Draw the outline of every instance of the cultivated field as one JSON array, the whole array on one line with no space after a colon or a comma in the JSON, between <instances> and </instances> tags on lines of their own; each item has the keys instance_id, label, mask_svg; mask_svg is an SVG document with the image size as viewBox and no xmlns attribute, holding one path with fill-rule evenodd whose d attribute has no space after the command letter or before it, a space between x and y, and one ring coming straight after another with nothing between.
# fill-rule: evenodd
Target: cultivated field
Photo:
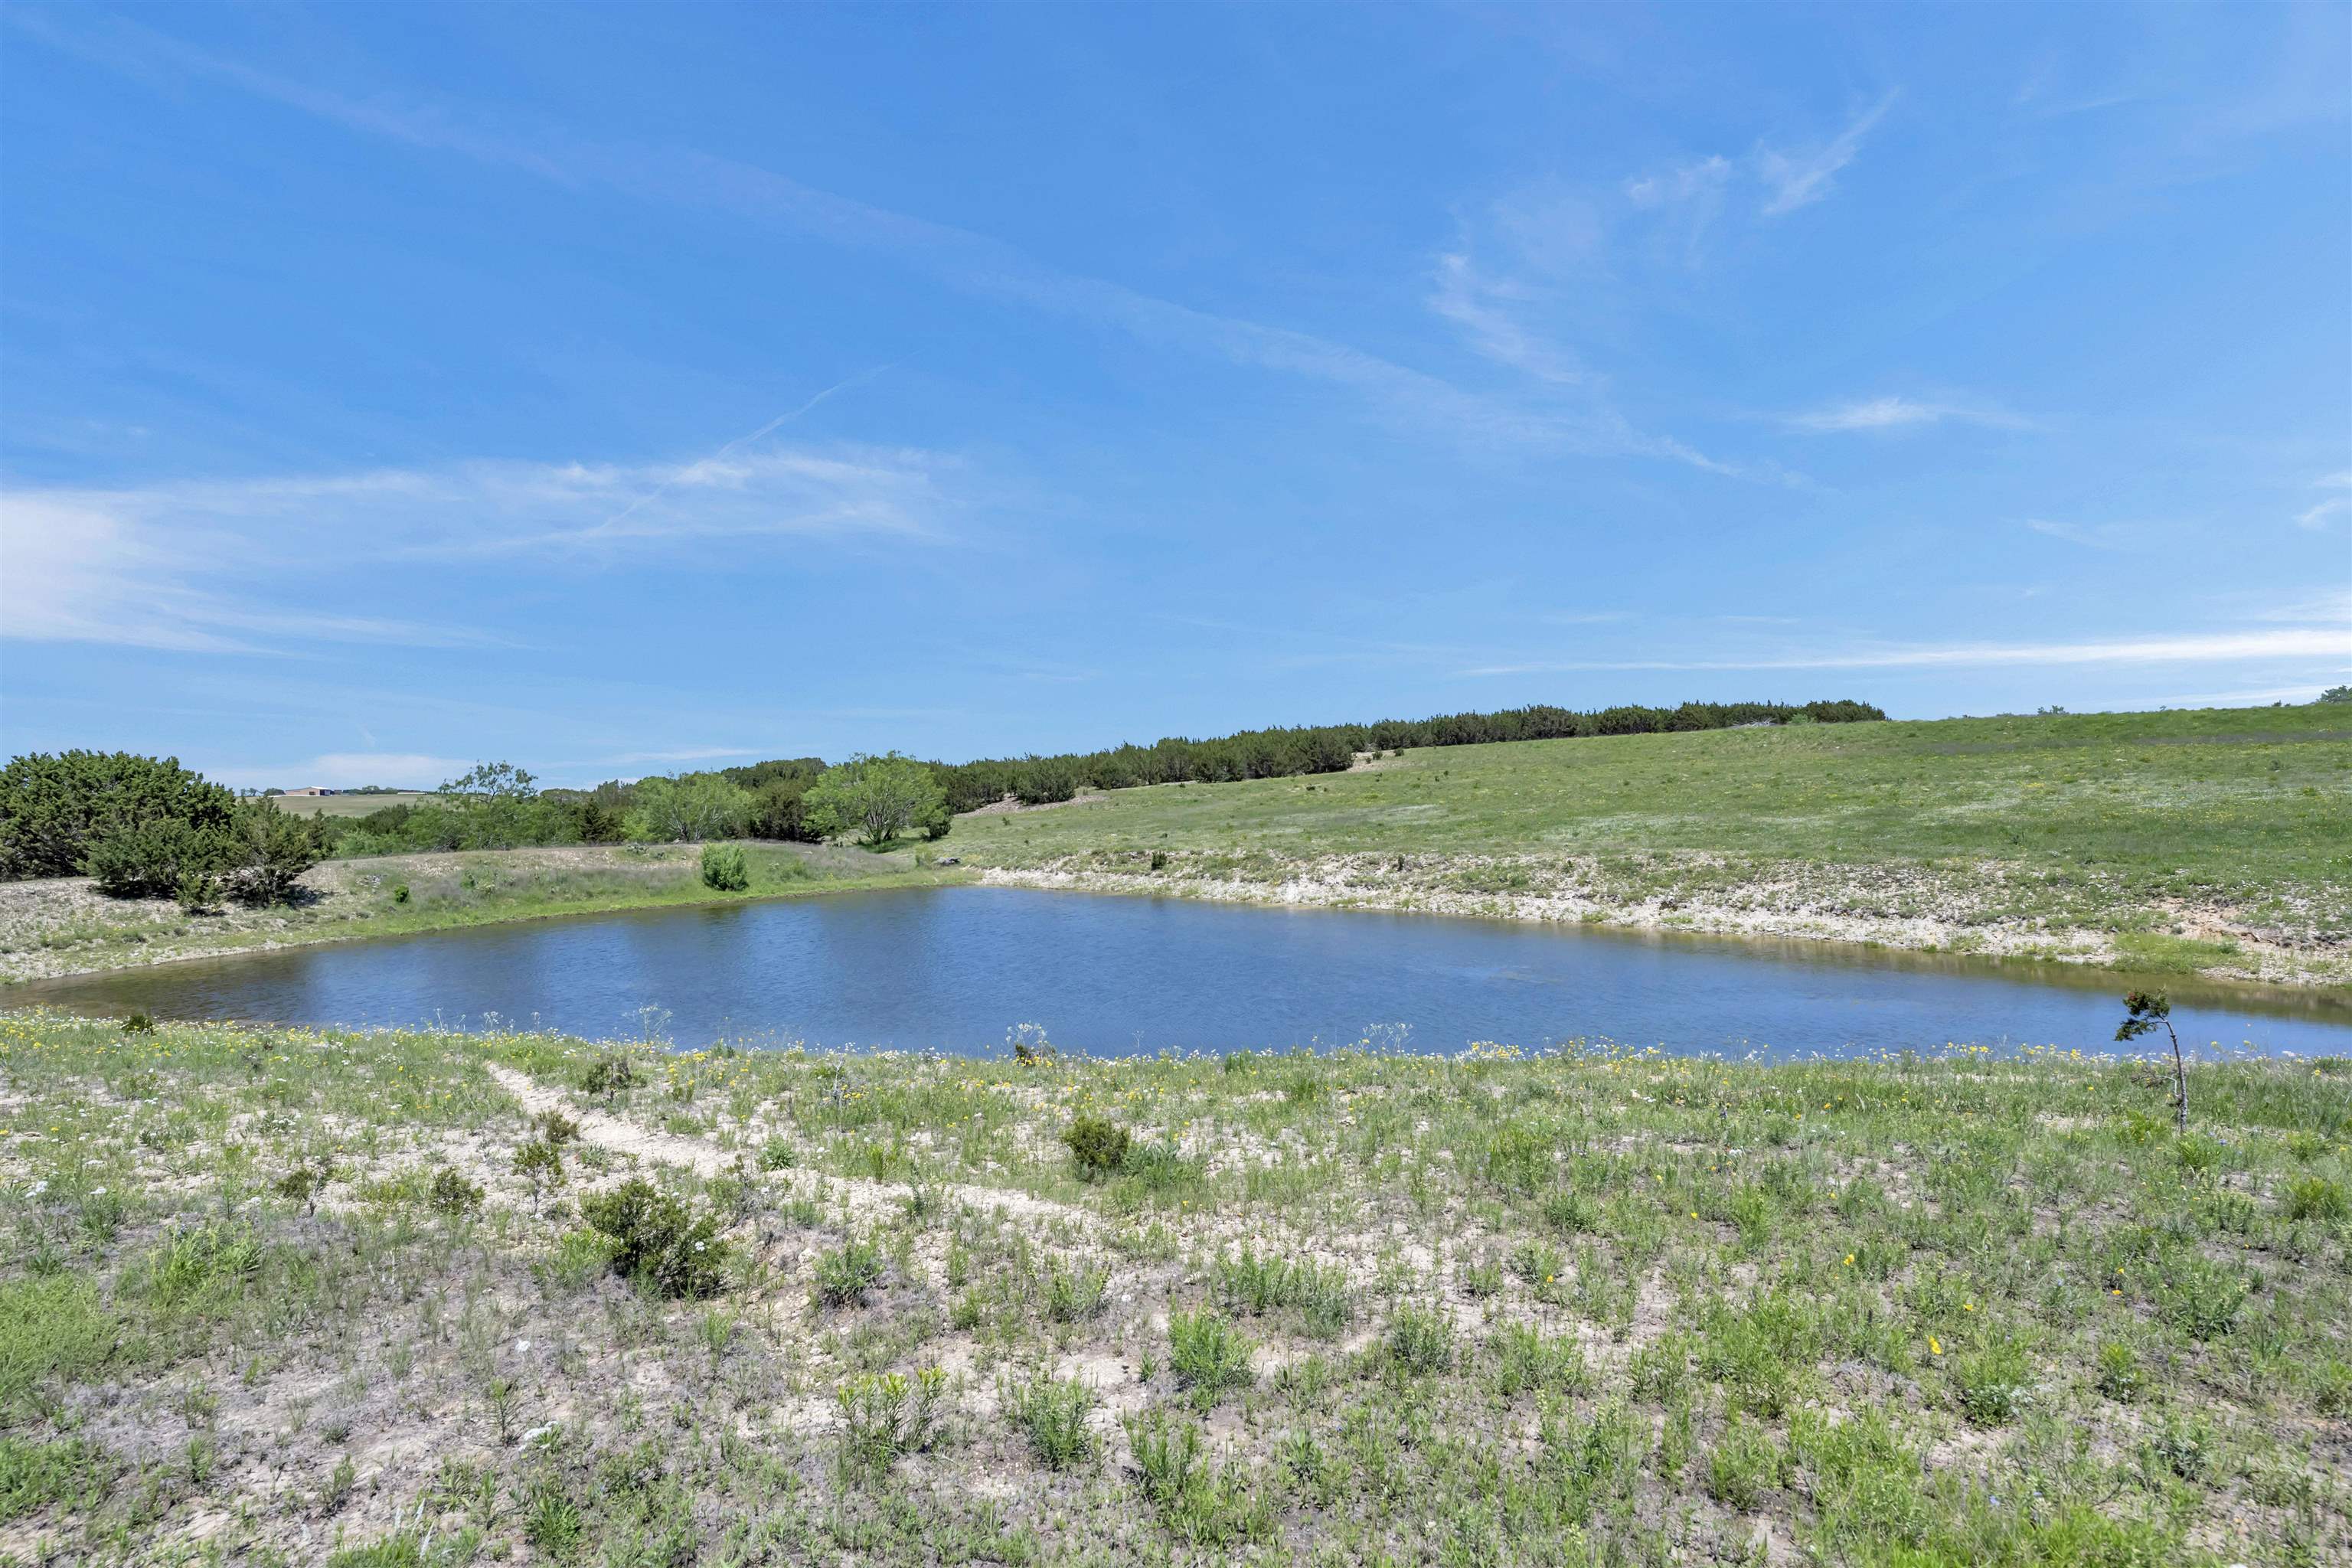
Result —
<instances>
[{"instance_id":1,"label":"cultivated field","mask_svg":"<svg viewBox=\"0 0 2352 1568\"><path fill-rule=\"evenodd\" d=\"M885 856L828 846L745 844L751 885L740 893L716 893L700 880L698 845L562 847L380 857L324 862L302 876L299 902L257 909L227 904L209 912L190 915L168 899L124 900L101 896L87 878L0 883L0 981L18 981L239 951L622 909L908 885L951 879L918 864L911 850Z\"/></svg>"},{"instance_id":2,"label":"cultivated field","mask_svg":"<svg viewBox=\"0 0 2352 1568\"><path fill-rule=\"evenodd\" d=\"M2190 1133L2173 1133L2165 1071L2055 1057L1746 1067L1651 1056L1234 1058L1104 1063L710 1056L550 1038L157 1027L22 1014L0 1017L0 1184L15 1223L0 1239L0 1549L20 1562L383 1565L475 1563L1779 1563L2137 1565L2352 1561L2352 1063L2246 1062L2197 1069Z\"/></svg>"},{"instance_id":3,"label":"cultivated field","mask_svg":"<svg viewBox=\"0 0 2352 1568\"><path fill-rule=\"evenodd\" d=\"M1048 810L959 818L952 847L998 879L1061 886L1817 937L2315 984L2352 982L2352 708L2314 707L1852 724L1541 742L1412 751L1343 774L1129 790Z\"/></svg>"},{"instance_id":4,"label":"cultivated field","mask_svg":"<svg viewBox=\"0 0 2352 1568\"><path fill-rule=\"evenodd\" d=\"M394 805L413 805L428 797L429 792L403 791L369 795L341 795L323 796L299 796L285 795L272 798L279 809L298 816L362 816Z\"/></svg>"}]
</instances>

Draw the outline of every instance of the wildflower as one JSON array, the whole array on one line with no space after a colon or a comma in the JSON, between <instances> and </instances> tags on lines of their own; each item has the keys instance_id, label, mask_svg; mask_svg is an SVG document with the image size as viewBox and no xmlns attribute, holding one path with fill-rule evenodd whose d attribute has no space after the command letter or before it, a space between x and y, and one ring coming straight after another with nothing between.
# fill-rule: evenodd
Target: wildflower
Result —
<instances>
[{"instance_id":1,"label":"wildflower","mask_svg":"<svg viewBox=\"0 0 2352 1568\"><path fill-rule=\"evenodd\" d=\"M1848 1253L1843 1259L1844 1266L1850 1267L1853 1266L1855 1259L1855 1254Z\"/></svg>"},{"instance_id":2,"label":"wildflower","mask_svg":"<svg viewBox=\"0 0 2352 1568\"><path fill-rule=\"evenodd\" d=\"M1940 1343L1934 1336L1930 1336L1928 1342L1931 1352L1934 1355L1940 1356L1943 1352Z\"/></svg>"}]
</instances>

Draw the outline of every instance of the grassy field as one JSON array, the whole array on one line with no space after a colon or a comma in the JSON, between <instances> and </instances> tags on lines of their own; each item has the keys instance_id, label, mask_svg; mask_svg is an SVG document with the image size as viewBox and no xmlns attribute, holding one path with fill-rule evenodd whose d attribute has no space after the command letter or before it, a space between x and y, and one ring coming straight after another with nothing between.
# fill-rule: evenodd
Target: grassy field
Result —
<instances>
[{"instance_id":1,"label":"grassy field","mask_svg":"<svg viewBox=\"0 0 2352 1568\"><path fill-rule=\"evenodd\" d=\"M301 816L361 816L394 805L412 805L425 798L432 792L402 791L371 795L341 795L326 796L273 796L275 805L289 814Z\"/></svg>"},{"instance_id":2,"label":"grassy field","mask_svg":"<svg viewBox=\"0 0 2352 1568\"><path fill-rule=\"evenodd\" d=\"M255 910L232 905L193 916L168 900L105 898L81 879L0 884L0 981L23 980L251 949L437 930L572 913L935 883L956 879L959 874L930 869L911 849L883 855L834 847L746 843L751 886L743 892L721 893L704 886L699 874L700 846L583 846L384 857L322 863L302 878L305 899L298 904Z\"/></svg>"},{"instance_id":3,"label":"grassy field","mask_svg":"<svg viewBox=\"0 0 2352 1568\"><path fill-rule=\"evenodd\" d=\"M2053 1056L1747 1067L1657 1056L1230 1057L1114 1063L713 1055L543 1037L158 1027L23 1013L0 1017L0 1181L14 1224L0 1237L0 1550L19 1562L389 1565L474 1563L1505 1563L2300 1564L2352 1561L2352 1063L2239 1063L2198 1068L2191 1131L2175 1135L2161 1070Z\"/></svg>"},{"instance_id":4,"label":"grassy field","mask_svg":"<svg viewBox=\"0 0 2352 1568\"><path fill-rule=\"evenodd\" d=\"M1055 809L959 818L953 846L968 861L1037 883L1817 936L2322 984L2352 980L2352 709L2315 707L1869 723L1547 742L1416 751L1339 775L1138 789Z\"/></svg>"}]
</instances>

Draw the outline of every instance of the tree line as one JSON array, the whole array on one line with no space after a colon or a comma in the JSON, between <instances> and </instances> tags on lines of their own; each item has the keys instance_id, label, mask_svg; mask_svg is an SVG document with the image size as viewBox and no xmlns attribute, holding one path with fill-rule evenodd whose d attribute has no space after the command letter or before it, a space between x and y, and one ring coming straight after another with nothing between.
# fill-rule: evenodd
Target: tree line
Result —
<instances>
[{"instance_id":1,"label":"tree line","mask_svg":"<svg viewBox=\"0 0 2352 1568\"><path fill-rule=\"evenodd\" d=\"M0 879L89 874L110 895L173 897L194 910L225 897L262 903L294 897L298 877L322 858L578 844L705 842L745 837L813 842L848 837L878 847L908 836L945 837L955 815L1010 797L1033 805L1066 801L1081 792L1171 783L1211 783L1346 771L1360 754L1486 742L1691 731L1763 723L1835 723L1885 718L1874 705L1838 700L1803 704L1687 702L1673 709L1623 706L1584 711L1545 706L1351 725L1264 729L1202 740L1175 737L1091 752L947 763L864 753L835 766L813 756L601 784L590 789L541 788L531 773L509 763L482 763L421 797L354 816L292 816L264 797L242 797L168 759L80 751L16 757L0 773Z\"/></svg>"},{"instance_id":2,"label":"tree line","mask_svg":"<svg viewBox=\"0 0 2352 1568\"><path fill-rule=\"evenodd\" d=\"M1872 704L1843 700L1801 704L1686 702L1672 709L1623 705L1586 711L1540 705L1488 712L1464 712L1412 721L1248 731L1213 739L1165 738L1148 746L1130 743L1095 752L932 763L957 814L1010 797L1030 805L1066 801L1080 792L1174 783L1216 783L1346 771L1360 754L1465 744L1720 729L1749 724L1832 723L1885 719L1884 711Z\"/></svg>"}]
</instances>

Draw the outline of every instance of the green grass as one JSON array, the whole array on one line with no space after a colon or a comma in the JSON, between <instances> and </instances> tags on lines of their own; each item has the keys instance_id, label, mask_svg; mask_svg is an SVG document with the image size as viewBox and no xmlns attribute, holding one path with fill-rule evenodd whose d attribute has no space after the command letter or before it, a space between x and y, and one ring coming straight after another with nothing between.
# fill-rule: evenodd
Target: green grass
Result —
<instances>
[{"instance_id":1,"label":"green grass","mask_svg":"<svg viewBox=\"0 0 2352 1568\"><path fill-rule=\"evenodd\" d=\"M2326 1563L2352 1557L2352 1492L2340 1462L2352 1389L2352 1065L2282 1061L2199 1065L2189 1134L2171 1131L2165 1067L2039 1052L1759 1066L1622 1052L979 1061L658 1049L555 1037L165 1025L146 1035L53 1013L0 1014L0 1520L27 1562L761 1563L1748 1563L1771 1556L1830 1563ZM724 1227L717 1300L677 1300L583 1224L583 1204L635 1180ZM1113 1122L1183 1179L1087 1178L1059 1135L1081 1115ZM536 1192L513 1158L556 1123L503 1089L492 1069L519 1072L563 1102L562 1186ZM708 1173L630 1152L635 1131L696 1138ZM439 1173L479 1187L479 1201L436 1207Z\"/></svg>"},{"instance_id":2,"label":"green grass","mask_svg":"<svg viewBox=\"0 0 2352 1568\"><path fill-rule=\"evenodd\" d=\"M415 791L396 791L372 795L341 795L323 796L302 796L282 795L271 798L280 810L295 815L358 817L396 805L414 805L430 797L433 792Z\"/></svg>"},{"instance_id":3,"label":"green grass","mask_svg":"<svg viewBox=\"0 0 2352 1568\"><path fill-rule=\"evenodd\" d=\"M1090 871L1180 890L1202 880L1271 885L1329 857L1365 901L1433 908L1569 890L1606 912L1647 901L1736 908L1801 907L1810 896L1889 920L1939 913L1961 928L2051 922L2143 938L2124 960L2159 970L2228 966L2242 958L2227 937L2167 942L2192 912L2250 932L2280 926L2339 944L2352 926L2352 720L2340 706L1889 722L1588 739L1421 750L1346 774L1136 789L1055 810L959 818L952 845L974 865Z\"/></svg>"}]
</instances>

